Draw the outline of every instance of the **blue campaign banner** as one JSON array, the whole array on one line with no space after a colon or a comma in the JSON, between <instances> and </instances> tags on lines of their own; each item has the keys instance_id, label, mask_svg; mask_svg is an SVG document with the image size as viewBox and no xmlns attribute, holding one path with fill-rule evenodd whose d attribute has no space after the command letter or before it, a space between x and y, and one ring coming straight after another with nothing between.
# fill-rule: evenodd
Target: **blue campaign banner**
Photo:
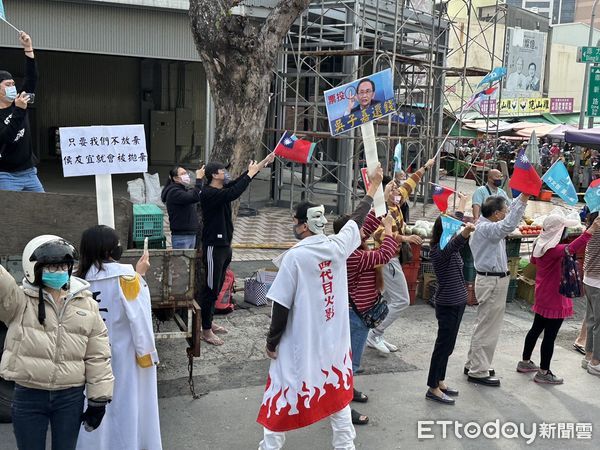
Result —
<instances>
[{"instance_id":1,"label":"blue campaign banner","mask_svg":"<svg viewBox=\"0 0 600 450\"><path fill-rule=\"evenodd\" d=\"M548 170L543 176L542 179L547 185L569 205L574 206L578 201L577 193L569 175L567 168L561 160L557 160Z\"/></svg>"},{"instance_id":2,"label":"blue campaign banner","mask_svg":"<svg viewBox=\"0 0 600 450\"><path fill-rule=\"evenodd\" d=\"M588 188L584 197L584 200L588 207L591 213L595 212L600 211L600 178L592 182Z\"/></svg>"},{"instance_id":3,"label":"blue campaign banner","mask_svg":"<svg viewBox=\"0 0 600 450\"><path fill-rule=\"evenodd\" d=\"M456 219L445 215L441 216L443 230L442 235L440 239L440 249L444 249L445 247L450 241L456 232L460 229L463 224L462 222Z\"/></svg>"},{"instance_id":4,"label":"blue campaign banner","mask_svg":"<svg viewBox=\"0 0 600 450\"><path fill-rule=\"evenodd\" d=\"M0 0L0 19L4 20L6 19L5 12L2 0Z\"/></svg>"},{"instance_id":5,"label":"blue campaign banner","mask_svg":"<svg viewBox=\"0 0 600 450\"><path fill-rule=\"evenodd\" d=\"M391 69L387 69L371 75L324 92L325 101L330 131L333 136L340 134L364 124L395 113L396 109Z\"/></svg>"}]
</instances>

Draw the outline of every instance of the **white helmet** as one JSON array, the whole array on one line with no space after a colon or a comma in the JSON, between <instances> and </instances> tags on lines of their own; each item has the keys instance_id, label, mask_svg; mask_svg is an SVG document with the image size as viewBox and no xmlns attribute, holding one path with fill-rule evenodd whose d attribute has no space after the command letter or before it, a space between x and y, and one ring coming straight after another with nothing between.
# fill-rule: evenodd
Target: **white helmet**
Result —
<instances>
[{"instance_id":1,"label":"white helmet","mask_svg":"<svg viewBox=\"0 0 600 450\"><path fill-rule=\"evenodd\" d=\"M65 263L69 265L69 275L71 275L72 269L75 262L78 258L78 254L74 246L59 236L51 235L42 235L33 239L25 246L22 257L22 263L24 275L28 282L34 285L41 285L41 280L36 278L36 268L38 264L42 265L51 264L60 264Z\"/></svg>"}]
</instances>

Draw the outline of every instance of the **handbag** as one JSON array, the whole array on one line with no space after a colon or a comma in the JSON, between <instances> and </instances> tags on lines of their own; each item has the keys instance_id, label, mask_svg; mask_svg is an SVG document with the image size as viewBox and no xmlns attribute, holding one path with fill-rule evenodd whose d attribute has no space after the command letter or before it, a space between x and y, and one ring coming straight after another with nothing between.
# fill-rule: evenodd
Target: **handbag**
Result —
<instances>
[{"instance_id":1,"label":"handbag","mask_svg":"<svg viewBox=\"0 0 600 450\"><path fill-rule=\"evenodd\" d=\"M244 301L253 305L258 306L262 306L267 305L267 293L271 285L260 281L256 279L256 273L250 278L246 279L244 283Z\"/></svg>"},{"instance_id":2,"label":"handbag","mask_svg":"<svg viewBox=\"0 0 600 450\"><path fill-rule=\"evenodd\" d=\"M364 312L359 312L352 298L349 295L349 299L352 307L357 316L360 318L365 326L370 329L375 328L387 317L389 310L387 303L380 294L377 300L373 306L368 310Z\"/></svg>"},{"instance_id":3,"label":"handbag","mask_svg":"<svg viewBox=\"0 0 600 450\"><path fill-rule=\"evenodd\" d=\"M399 256L399 260L401 265L411 263L413 260L413 255L412 248L410 244L406 242L402 242L400 248Z\"/></svg>"},{"instance_id":4,"label":"handbag","mask_svg":"<svg viewBox=\"0 0 600 450\"><path fill-rule=\"evenodd\" d=\"M565 247L565 254L562 260L561 277L559 289L559 293L564 296L569 298L573 298L582 296L583 292L582 284L579 277L579 271L578 264L574 257L569 252L568 247Z\"/></svg>"}]
</instances>

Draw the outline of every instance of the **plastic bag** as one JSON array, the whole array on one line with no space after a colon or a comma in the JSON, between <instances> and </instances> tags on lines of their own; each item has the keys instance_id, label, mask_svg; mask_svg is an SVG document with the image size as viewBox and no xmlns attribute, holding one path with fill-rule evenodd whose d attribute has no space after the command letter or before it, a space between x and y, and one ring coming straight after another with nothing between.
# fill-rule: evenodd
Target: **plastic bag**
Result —
<instances>
[{"instance_id":1,"label":"plastic bag","mask_svg":"<svg viewBox=\"0 0 600 450\"><path fill-rule=\"evenodd\" d=\"M163 204L161 200L161 190L160 181L158 173L154 174L144 173L145 194L145 203L149 203L157 205L162 207Z\"/></svg>"},{"instance_id":2,"label":"plastic bag","mask_svg":"<svg viewBox=\"0 0 600 450\"><path fill-rule=\"evenodd\" d=\"M142 204L146 203L145 198L145 184L143 179L140 178L127 182L128 187L127 188L130 198L130 201L135 204Z\"/></svg>"}]
</instances>

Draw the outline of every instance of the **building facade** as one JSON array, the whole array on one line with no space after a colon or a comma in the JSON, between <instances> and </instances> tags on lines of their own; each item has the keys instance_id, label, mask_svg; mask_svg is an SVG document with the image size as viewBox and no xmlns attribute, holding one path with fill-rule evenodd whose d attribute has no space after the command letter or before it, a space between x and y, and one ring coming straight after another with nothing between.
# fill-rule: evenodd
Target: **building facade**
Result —
<instances>
[{"instance_id":1,"label":"building facade","mask_svg":"<svg viewBox=\"0 0 600 450\"><path fill-rule=\"evenodd\" d=\"M538 14L548 17L551 24L568 23L575 21L575 8L577 0L506 0L507 4L529 10Z\"/></svg>"}]
</instances>

